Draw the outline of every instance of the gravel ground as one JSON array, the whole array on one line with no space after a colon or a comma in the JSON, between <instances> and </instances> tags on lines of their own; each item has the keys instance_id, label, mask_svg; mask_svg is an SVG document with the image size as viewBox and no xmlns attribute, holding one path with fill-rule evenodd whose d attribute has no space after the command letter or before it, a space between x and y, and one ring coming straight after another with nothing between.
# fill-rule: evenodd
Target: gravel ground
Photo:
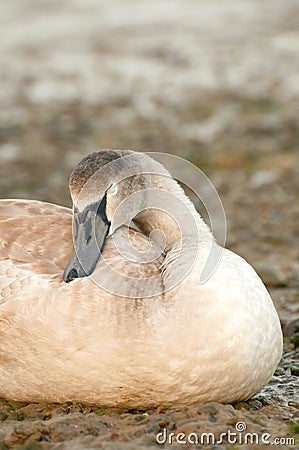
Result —
<instances>
[{"instance_id":1,"label":"gravel ground","mask_svg":"<svg viewBox=\"0 0 299 450\"><path fill-rule=\"evenodd\" d=\"M263 433L271 433L271 439L297 438L295 445L282 440L275 448L294 448L299 446L299 382L298 336L299 332L299 119L299 0L224 0L220 2L205 0L161 0L157 2L130 0L67 0L62 3L55 0L12 0L0 2L0 105L0 197L32 198L70 205L67 180L72 168L81 157L93 149L106 148L129 148L135 150L167 152L187 158L203 170L216 186L223 202L228 222L227 246L247 259L259 272L270 291L280 315L285 337L285 349L283 361L268 386L252 400L233 405L212 404L187 408L134 411L105 410L94 406L66 404L62 405L34 404L0 401L0 449L116 449L157 448L156 435L167 427L168 433L214 433L217 440L222 432L235 431L237 422L245 422L248 432L258 433L261 445L243 444L241 449L270 448L260 440ZM241 445L229 443L192 446L233 449ZM160 448L190 448L174 441Z\"/></svg>"}]
</instances>

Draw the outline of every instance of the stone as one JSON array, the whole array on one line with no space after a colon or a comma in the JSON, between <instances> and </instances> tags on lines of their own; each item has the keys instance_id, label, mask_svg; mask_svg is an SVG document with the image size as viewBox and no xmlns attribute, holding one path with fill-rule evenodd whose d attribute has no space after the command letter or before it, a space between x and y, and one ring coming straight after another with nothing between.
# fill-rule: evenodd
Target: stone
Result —
<instances>
[{"instance_id":1,"label":"stone","mask_svg":"<svg viewBox=\"0 0 299 450\"><path fill-rule=\"evenodd\" d=\"M259 262L252 265L265 284L271 286L286 286L287 284L287 278L285 275L278 267L271 263L265 262Z\"/></svg>"}]
</instances>

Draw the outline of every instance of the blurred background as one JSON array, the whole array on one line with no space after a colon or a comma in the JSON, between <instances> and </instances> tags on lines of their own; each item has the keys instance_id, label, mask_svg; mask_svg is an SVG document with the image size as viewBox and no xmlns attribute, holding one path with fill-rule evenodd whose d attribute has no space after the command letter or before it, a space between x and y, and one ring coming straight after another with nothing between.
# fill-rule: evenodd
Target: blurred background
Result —
<instances>
[{"instance_id":1,"label":"blurred background","mask_svg":"<svg viewBox=\"0 0 299 450\"><path fill-rule=\"evenodd\" d=\"M228 247L239 253L257 267L273 294L283 320L289 319L298 313L299 281L299 0L120 0L8 0L0 2L0 177L0 197L33 198L70 206L68 178L74 165L86 154L96 149L111 148L167 152L187 158L205 172L215 185L223 202L228 222Z\"/></svg>"}]
</instances>

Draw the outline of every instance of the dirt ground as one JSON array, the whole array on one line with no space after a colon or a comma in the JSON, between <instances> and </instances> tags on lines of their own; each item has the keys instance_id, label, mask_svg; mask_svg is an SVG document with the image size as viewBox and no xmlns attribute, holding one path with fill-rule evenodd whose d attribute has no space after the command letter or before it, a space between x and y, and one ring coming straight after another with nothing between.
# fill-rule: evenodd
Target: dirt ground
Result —
<instances>
[{"instance_id":1,"label":"dirt ground","mask_svg":"<svg viewBox=\"0 0 299 450\"><path fill-rule=\"evenodd\" d=\"M299 0L221 0L161 0L156 2L147 0L70 0L63 2L56 0L11 0L0 3L0 197L39 199L70 206L67 181L73 166L89 151L102 148L127 148L135 150L168 152L188 159L202 169L214 183L223 202L228 224L227 247L246 258L260 274L270 291L280 316L285 337L284 358L270 383L253 400L233 405L210 404L187 408L134 411L108 410L80 404L28 404L0 400L0 449L86 449L187 448L193 445L176 443L157 444L156 435L164 429L178 433L214 433L217 440L222 432L235 431L237 422L245 422L247 432L271 435L271 442L278 438L275 448L299 448L299 274ZM257 444L226 443L194 444L193 448L234 449L269 448L268 443ZM286 437L297 441L286 443Z\"/></svg>"}]
</instances>

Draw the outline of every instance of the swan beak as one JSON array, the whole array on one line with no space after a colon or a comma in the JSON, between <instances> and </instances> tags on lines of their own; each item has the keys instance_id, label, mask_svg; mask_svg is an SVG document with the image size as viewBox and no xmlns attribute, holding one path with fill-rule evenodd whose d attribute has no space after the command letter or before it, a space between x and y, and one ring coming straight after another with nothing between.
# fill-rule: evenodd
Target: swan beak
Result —
<instances>
[{"instance_id":1,"label":"swan beak","mask_svg":"<svg viewBox=\"0 0 299 450\"><path fill-rule=\"evenodd\" d=\"M91 275L94 270L99 258L110 228L110 223L107 218L105 210L106 206L106 198L104 198L99 205L97 204L88 205L81 213L75 207L73 218L73 237L74 247L72 256L64 272L63 277L64 281L67 283L77 278L85 277Z\"/></svg>"}]
</instances>

